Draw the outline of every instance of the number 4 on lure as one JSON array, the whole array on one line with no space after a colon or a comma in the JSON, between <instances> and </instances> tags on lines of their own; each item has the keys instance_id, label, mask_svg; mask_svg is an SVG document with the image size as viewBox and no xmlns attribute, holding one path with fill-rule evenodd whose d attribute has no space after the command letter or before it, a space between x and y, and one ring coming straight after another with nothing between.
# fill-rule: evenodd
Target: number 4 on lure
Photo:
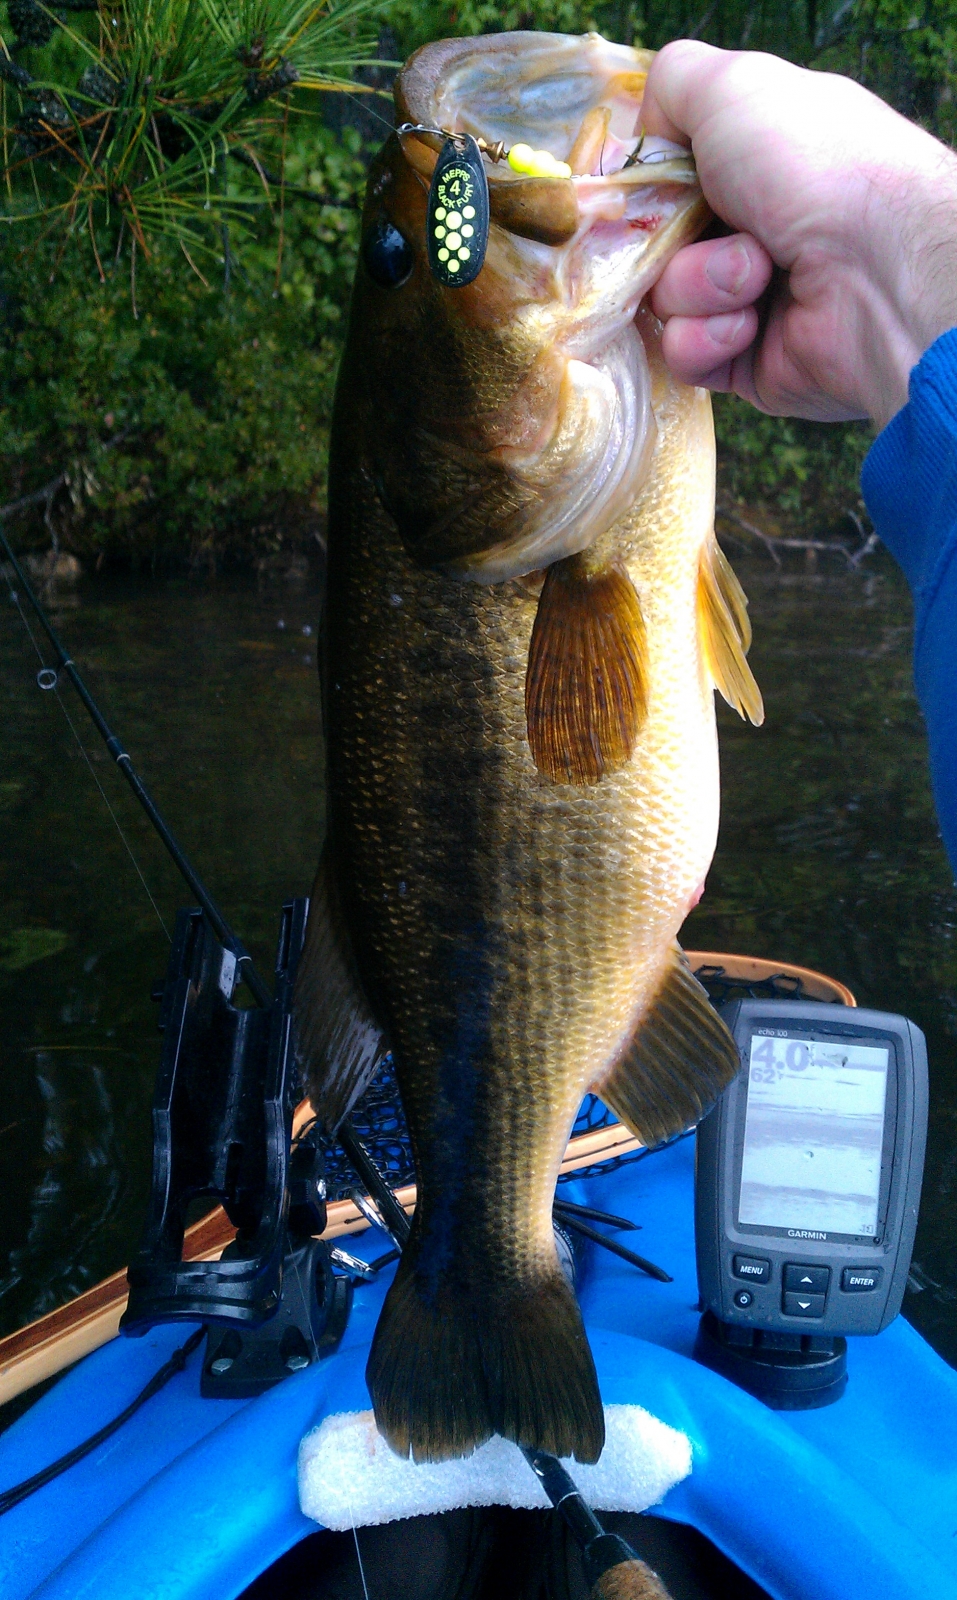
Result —
<instances>
[{"instance_id":1,"label":"number 4 on lure","mask_svg":"<svg viewBox=\"0 0 957 1600\"><path fill-rule=\"evenodd\" d=\"M468 135L455 135L446 139L432 175L427 211L428 253L431 272L440 284L450 287L464 286L475 280L483 265L487 248L489 227L489 193L482 155L476 140Z\"/></svg>"},{"instance_id":2,"label":"number 4 on lure","mask_svg":"<svg viewBox=\"0 0 957 1600\"><path fill-rule=\"evenodd\" d=\"M421 124L403 123L397 133L426 133L445 137L432 177L427 208L427 243L429 263L433 277L445 287L464 287L475 280L482 268L487 250L490 214L488 181L482 155L497 163L505 158L515 172L540 177L570 177L572 168L556 159L547 151L536 151L521 143L507 151L503 141L490 143L484 139Z\"/></svg>"},{"instance_id":3,"label":"number 4 on lure","mask_svg":"<svg viewBox=\"0 0 957 1600\"><path fill-rule=\"evenodd\" d=\"M582 1552L591 1600L670 1600L670 1596L654 1572L620 1536L606 1532L561 1462L546 1451L518 1446L552 1504L561 1515ZM353 1127L343 1140L341 1128L337 1136L383 1218L389 1217L389 1232L401 1246L408 1241L411 1223Z\"/></svg>"}]
</instances>

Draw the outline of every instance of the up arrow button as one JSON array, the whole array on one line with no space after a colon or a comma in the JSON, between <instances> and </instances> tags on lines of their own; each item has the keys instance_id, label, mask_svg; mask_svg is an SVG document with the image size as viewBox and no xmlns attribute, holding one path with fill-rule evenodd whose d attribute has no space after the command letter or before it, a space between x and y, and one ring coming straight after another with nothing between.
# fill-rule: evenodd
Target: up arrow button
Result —
<instances>
[{"instance_id":1,"label":"up arrow button","mask_svg":"<svg viewBox=\"0 0 957 1600\"><path fill-rule=\"evenodd\" d=\"M800 1263L790 1263L785 1265L783 1275L783 1289L813 1295L828 1293L830 1280L830 1268Z\"/></svg>"}]
</instances>

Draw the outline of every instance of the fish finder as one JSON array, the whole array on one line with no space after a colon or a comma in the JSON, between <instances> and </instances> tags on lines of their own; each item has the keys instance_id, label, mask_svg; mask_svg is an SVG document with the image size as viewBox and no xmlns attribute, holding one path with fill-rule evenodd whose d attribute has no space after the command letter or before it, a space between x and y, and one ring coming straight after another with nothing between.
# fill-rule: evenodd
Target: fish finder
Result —
<instances>
[{"instance_id":1,"label":"fish finder","mask_svg":"<svg viewBox=\"0 0 957 1600\"><path fill-rule=\"evenodd\" d=\"M927 1065L924 1035L902 1016L812 1001L742 999L721 1008L740 1053L742 1070L698 1128L696 1174L696 1249L703 1313L695 1355L780 1410L825 1405L840 1396L846 1383L846 1335L877 1334L898 1314L903 1294L916 1230L927 1126Z\"/></svg>"}]
</instances>

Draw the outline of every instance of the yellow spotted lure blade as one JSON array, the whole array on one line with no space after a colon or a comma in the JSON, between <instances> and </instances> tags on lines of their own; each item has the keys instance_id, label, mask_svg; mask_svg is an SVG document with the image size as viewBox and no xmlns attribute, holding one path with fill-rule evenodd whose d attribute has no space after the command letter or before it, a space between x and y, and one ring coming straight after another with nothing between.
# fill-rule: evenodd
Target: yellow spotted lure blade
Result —
<instances>
[{"instance_id":1,"label":"yellow spotted lure blade","mask_svg":"<svg viewBox=\"0 0 957 1600\"><path fill-rule=\"evenodd\" d=\"M435 279L444 286L455 287L470 284L481 270L487 249L489 222L488 182L478 144L471 135L457 135L446 139L432 176L428 204L427 238L430 269Z\"/></svg>"}]
</instances>

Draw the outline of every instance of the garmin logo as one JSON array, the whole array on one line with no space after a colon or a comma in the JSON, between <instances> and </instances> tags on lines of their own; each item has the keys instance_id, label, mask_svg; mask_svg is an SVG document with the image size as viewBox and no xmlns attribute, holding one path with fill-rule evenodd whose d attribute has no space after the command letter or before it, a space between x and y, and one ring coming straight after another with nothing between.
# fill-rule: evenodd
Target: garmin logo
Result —
<instances>
[{"instance_id":1,"label":"garmin logo","mask_svg":"<svg viewBox=\"0 0 957 1600\"><path fill-rule=\"evenodd\" d=\"M819 1240L826 1240L828 1235L824 1232L796 1229L788 1229L787 1232L788 1237L795 1238Z\"/></svg>"}]
</instances>

